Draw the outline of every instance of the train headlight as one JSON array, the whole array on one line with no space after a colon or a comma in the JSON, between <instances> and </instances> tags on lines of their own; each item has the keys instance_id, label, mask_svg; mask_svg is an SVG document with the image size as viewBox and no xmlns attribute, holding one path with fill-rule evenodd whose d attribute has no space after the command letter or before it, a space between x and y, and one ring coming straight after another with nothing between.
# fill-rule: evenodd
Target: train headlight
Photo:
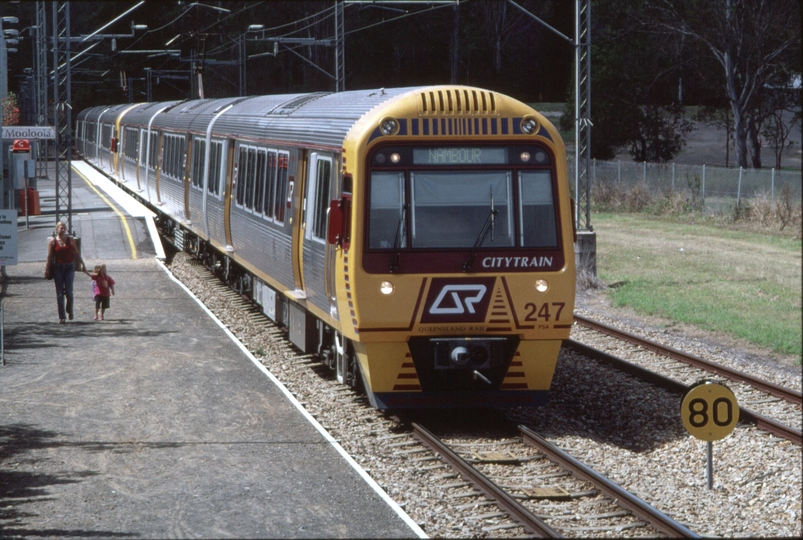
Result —
<instances>
[{"instance_id":1,"label":"train headlight","mask_svg":"<svg viewBox=\"0 0 803 540\"><path fill-rule=\"evenodd\" d=\"M400 159L401 159L400 154L396 153L392 153L390 156L390 158L391 162L395 164L399 163Z\"/></svg>"},{"instance_id":2,"label":"train headlight","mask_svg":"<svg viewBox=\"0 0 803 540\"><path fill-rule=\"evenodd\" d=\"M534 117L530 116L527 116L522 119L521 126L521 130L526 134L532 134L536 132L538 128L538 123Z\"/></svg>"},{"instance_id":3,"label":"train headlight","mask_svg":"<svg viewBox=\"0 0 803 540\"><path fill-rule=\"evenodd\" d=\"M538 279L535 283L535 287L537 291L542 293L547 291L549 287L549 285L547 281L542 279Z\"/></svg>"},{"instance_id":4,"label":"train headlight","mask_svg":"<svg viewBox=\"0 0 803 540\"><path fill-rule=\"evenodd\" d=\"M393 284L391 282L387 281L383 281L380 285L380 289L381 293L385 295L389 295L392 294L395 288Z\"/></svg>"},{"instance_id":5,"label":"train headlight","mask_svg":"<svg viewBox=\"0 0 803 540\"><path fill-rule=\"evenodd\" d=\"M451 359L454 364L458 366L464 366L468 363L470 359L470 355L468 349L462 346L459 346L454 348L451 352Z\"/></svg>"},{"instance_id":6,"label":"train headlight","mask_svg":"<svg viewBox=\"0 0 803 540\"><path fill-rule=\"evenodd\" d=\"M399 131L399 122L395 118L389 117L385 117L380 123L379 127L382 134L387 136L394 135Z\"/></svg>"}]
</instances>

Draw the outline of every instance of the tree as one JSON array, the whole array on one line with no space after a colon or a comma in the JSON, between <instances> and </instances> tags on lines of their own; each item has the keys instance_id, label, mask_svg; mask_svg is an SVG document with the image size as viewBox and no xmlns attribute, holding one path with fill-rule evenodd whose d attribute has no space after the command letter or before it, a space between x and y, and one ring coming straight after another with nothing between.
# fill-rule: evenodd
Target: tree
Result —
<instances>
[{"instance_id":1,"label":"tree","mask_svg":"<svg viewBox=\"0 0 803 540\"><path fill-rule=\"evenodd\" d=\"M796 0L658 0L648 5L648 14L658 28L666 29L679 36L683 35L703 43L723 69L723 84L734 119L734 137L739 167L747 167L750 151L754 167L761 167L759 134L763 118L761 112L762 91L775 76L800 70L800 7Z\"/></svg>"},{"instance_id":2,"label":"tree","mask_svg":"<svg viewBox=\"0 0 803 540\"><path fill-rule=\"evenodd\" d=\"M517 10L509 10L509 5L507 1L486 1L481 4L486 26L487 37L493 51L493 65L497 74L502 72L503 49L508 41L517 39L534 24L532 20L528 19Z\"/></svg>"},{"instance_id":3,"label":"tree","mask_svg":"<svg viewBox=\"0 0 803 540\"><path fill-rule=\"evenodd\" d=\"M786 87L772 87L765 89L770 95L764 102L767 113L762 127L761 136L771 144L774 151L775 167L781 169L783 153L795 143L788 139L792 129L801 119L801 111L799 107L799 94L793 89Z\"/></svg>"},{"instance_id":4,"label":"tree","mask_svg":"<svg viewBox=\"0 0 803 540\"><path fill-rule=\"evenodd\" d=\"M628 0L605 0L592 3L592 80L591 84L593 135L591 139L591 156L598 159L612 159L620 148L627 148L636 161L669 161L681 150L691 126L683 117L681 108L677 103L677 85L678 47L672 34L657 35L642 21L643 3ZM574 118L574 98L572 94L563 119Z\"/></svg>"},{"instance_id":5,"label":"tree","mask_svg":"<svg viewBox=\"0 0 803 540\"><path fill-rule=\"evenodd\" d=\"M682 106L676 105L664 106L649 105L637 108L636 116L638 120L633 130L628 136L630 148L629 152L635 161L668 162L679 153L685 143L684 135L692 130L692 123L684 119Z\"/></svg>"},{"instance_id":6,"label":"tree","mask_svg":"<svg viewBox=\"0 0 803 540\"><path fill-rule=\"evenodd\" d=\"M2 103L0 105L2 109L2 121L0 125L7 126L19 125L20 115L20 111L16 94L9 92L7 97L2 99Z\"/></svg>"}]
</instances>

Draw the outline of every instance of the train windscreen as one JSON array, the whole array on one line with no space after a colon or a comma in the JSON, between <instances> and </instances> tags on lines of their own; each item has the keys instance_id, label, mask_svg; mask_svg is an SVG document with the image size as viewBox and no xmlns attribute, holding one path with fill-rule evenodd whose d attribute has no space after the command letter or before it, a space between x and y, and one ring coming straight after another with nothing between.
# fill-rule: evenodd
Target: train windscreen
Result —
<instances>
[{"instance_id":1,"label":"train windscreen","mask_svg":"<svg viewBox=\"0 0 803 540\"><path fill-rule=\"evenodd\" d=\"M433 148L407 147L380 149L373 154L369 179L368 232L368 250L460 249L553 248L559 246L551 161L545 151L534 147Z\"/></svg>"}]
</instances>

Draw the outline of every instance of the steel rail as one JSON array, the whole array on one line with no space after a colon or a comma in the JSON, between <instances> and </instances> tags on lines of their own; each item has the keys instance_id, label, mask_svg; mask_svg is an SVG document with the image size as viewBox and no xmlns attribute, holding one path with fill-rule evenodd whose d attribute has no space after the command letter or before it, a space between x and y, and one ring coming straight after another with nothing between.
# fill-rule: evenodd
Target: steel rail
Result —
<instances>
[{"instance_id":1,"label":"steel rail","mask_svg":"<svg viewBox=\"0 0 803 540\"><path fill-rule=\"evenodd\" d=\"M542 538L562 538L563 536L537 516L513 498L475 468L445 445L430 432L418 424L412 422L413 433L415 437L434 452L440 455L467 480L474 485L497 504L515 520L519 523L530 533Z\"/></svg>"},{"instance_id":2,"label":"steel rail","mask_svg":"<svg viewBox=\"0 0 803 540\"><path fill-rule=\"evenodd\" d=\"M633 375L672 392L683 394L688 391L690 387L680 382L651 371L589 346L573 340L566 340L562 343L568 348L572 349L581 354L609 364L622 371ZM791 441L799 445L803 445L803 433L799 431L740 406L740 421L753 423L760 429Z\"/></svg>"},{"instance_id":3,"label":"steel rail","mask_svg":"<svg viewBox=\"0 0 803 540\"><path fill-rule=\"evenodd\" d=\"M640 519L648 523L656 529L670 537L683 538L700 538L700 536L637 497L609 479L599 474L524 426L519 425L519 429L524 442L535 447L546 455L548 459L554 461L577 477L591 483L608 497Z\"/></svg>"},{"instance_id":4,"label":"steel rail","mask_svg":"<svg viewBox=\"0 0 803 540\"><path fill-rule=\"evenodd\" d=\"M743 382L763 391L797 405L803 405L803 393L752 376L743 372L723 366L688 353L655 342L620 329L615 328L579 315L575 314L574 319L578 324L629 342L662 355L726 377L732 380Z\"/></svg>"}]
</instances>

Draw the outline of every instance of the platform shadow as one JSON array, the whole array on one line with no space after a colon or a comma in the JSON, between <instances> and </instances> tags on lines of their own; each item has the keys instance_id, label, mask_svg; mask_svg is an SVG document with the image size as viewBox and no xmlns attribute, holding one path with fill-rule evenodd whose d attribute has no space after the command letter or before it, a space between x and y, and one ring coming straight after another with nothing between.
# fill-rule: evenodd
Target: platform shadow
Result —
<instances>
[{"instance_id":1,"label":"platform shadow","mask_svg":"<svg viewBox=\"0 0 803 540\"><path fill-rule=\"evenodd\" d=\"M77 446L93 451L103 451L106 445L99 443L72 443L61 439L59 433L22 424L0 425L0 537L9 538L54 537L58 538L85 537L108 538L133 538L141 535L130 533L120 533L112 531L49 528L45 529L28 528L25 521L35 518L41 519L41 515L25 510L25 505L34 502L46 502L56 500L50 489L54 486L79 483L98 474L91 471L78 471L66 473L52 473L34 472L30 470L42 465L43 460L32 457L31 452L66 446Z\"/></svg>"}]
</instances>

